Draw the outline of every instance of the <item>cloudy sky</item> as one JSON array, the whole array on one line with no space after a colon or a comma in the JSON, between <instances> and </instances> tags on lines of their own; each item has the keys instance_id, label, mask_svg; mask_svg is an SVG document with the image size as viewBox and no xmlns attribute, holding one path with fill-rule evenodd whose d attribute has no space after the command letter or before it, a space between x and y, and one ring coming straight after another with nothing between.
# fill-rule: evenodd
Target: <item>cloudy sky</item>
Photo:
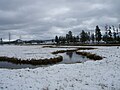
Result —
<instances>
[{"instance_id":1,"label":"cloudy sky","mask_svg":"<svg viewBox=\"0 0 120 90\"><path fill-rule=\"evenodd\" d=\"M84 28L84 30L94 32L95 26L98 25L99 25L102 30L106 23L107 24L112 25L116 25L117 26L120 22L120 0L0 0L0 39L1 37L5 40L9 39L8 38L8 34L9 32L11 33L11 37L12 39L16 39L20 37L21 36L23 40L36 39L49 39L54 38L55 35L64 35L70 30L72 31L74 35L78 35Z\"/></svg>"}]
</instances>

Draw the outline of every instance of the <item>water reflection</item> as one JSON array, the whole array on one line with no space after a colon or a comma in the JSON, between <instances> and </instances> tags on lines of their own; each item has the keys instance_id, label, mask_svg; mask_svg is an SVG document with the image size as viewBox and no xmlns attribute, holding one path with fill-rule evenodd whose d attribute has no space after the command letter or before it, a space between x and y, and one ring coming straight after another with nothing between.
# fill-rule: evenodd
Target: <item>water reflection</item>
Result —
<instances>
[{"instance_id":1,"label":"water reflection","mask_svg":"<svg viewBox=\"0 0 120 90\"><path fill-rule=\"evenodd\" d=\"M70 59L72 58L73 54L73 52L66 52L66 55L68 55Z\"/></svg>"},{"instance_id":2,"label":"water reflection","mask_svg":"<svg viewBox=\"0 0 120 90\"><path fill-rule=\"evenodd\" d=\"M12 69L16 69L29 68L33 68L31 69L39 67L46 67L50 65L37 65L23 64L15 64L10 62L4 61L6 62L0 61L0 68L5 68Z\"/></svg>"},{"instance_id":3,"label":"water reflection","mask_svg":"<svg viewBox=\"0 0 120 90\"><path fill-rule=\"evenodd\" d=\"M63 61L60 62L60 64L67 64L78 63L82 63L88 61L89 60L91 59L89 59L84 56L82 56L75 53L77 52L65 52L67 53L63 53L57 54L63 56Z\"/></svg>"}]
</instances>

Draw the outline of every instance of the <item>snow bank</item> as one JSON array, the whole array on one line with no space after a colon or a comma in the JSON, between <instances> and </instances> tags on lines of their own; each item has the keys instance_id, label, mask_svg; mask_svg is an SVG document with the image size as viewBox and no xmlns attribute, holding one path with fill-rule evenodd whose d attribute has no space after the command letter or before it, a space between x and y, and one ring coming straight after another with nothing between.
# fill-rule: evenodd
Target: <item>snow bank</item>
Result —
<instances>
[{"instance_id":1,"label":"snow bank","mask_svg":"<svg viewBox=\"0 0 120 90\"><path fill-rule=\"evenodd\" d=\"M13 70L5 69L0 69L0 90L42 90L120 90L120 47L96 47L99 49L89 50L84 50L87 52L95 53L98 55L100 55L105 57L107 57L100 61L88 61L84 63L74 64L68 64L56 65L48 67L42 67L34 69L28 69L30 68L24 69Z\"/></svg>"}]
</instances>

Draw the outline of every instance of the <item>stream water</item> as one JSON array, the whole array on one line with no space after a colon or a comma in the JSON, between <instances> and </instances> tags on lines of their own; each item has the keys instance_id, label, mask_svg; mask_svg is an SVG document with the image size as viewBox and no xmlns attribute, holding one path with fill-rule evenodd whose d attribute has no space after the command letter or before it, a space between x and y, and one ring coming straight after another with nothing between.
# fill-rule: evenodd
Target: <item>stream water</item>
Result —
<instances>
[{"instance_id":1,"label":"stream water","mask_svg":"<svg viewBox=\"0 0 120 90\"><path fill-rule=\"evenodd\" d=\"M69 64L78 63L82 63L87 61L91 59L89 59L83 56L79 55L74 52L67 52L65 53L59 53L58 55L64 56L63 57L63 61L62 61L56 64ZM44 67L51 66L49 65L37 65L23 64L16 64L9 62L4 62L0 61L0 68L5 68L12 69L16 69L27 68L31 68ZM52 65L53 65L53 64L52 63Z\"/></svg>"},{"instance_id":2,"label":"stream water","mask_svg":"<svg viewBox=\"0 0 120 90\"><path fill-rule=\"evenodd\" d=\"M57 54L63 56L63 61L59 62L59 64L69 64L78 63L82 63L87 61L91 59L86 58L85 56L79 55L74 52L65 52L67 53L63 53Z\"/></svg>"}]
</instances>

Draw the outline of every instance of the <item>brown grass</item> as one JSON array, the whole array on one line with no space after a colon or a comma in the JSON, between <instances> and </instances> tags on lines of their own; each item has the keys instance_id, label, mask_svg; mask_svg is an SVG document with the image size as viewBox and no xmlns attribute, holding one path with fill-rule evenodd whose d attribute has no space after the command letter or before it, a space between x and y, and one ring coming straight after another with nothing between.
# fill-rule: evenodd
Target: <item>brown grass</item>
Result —
<instances>
[{"instance_id":1,"label":"brown grass","mask_svg":"<svg viewBox=\"0 0 120 90\"><path fill-rule=\"evenodd\" d=\"M59 57L47 59L41 59L37 60L35 59L27 60L23 60L12 57L13 58L7 57L0 57L0 61L5 61L17 64L26 64L39 65L53 64L54 64L63 60L63 58L64 57L60 56Z\"/></svg>"},{"instance_id":2,"label":"brown grass","mask_svg":"<svg viewBox=\"0 0 120 90\"><path fill-rule=\"evenodd\" d=\"M72 52L76 51L76 55L77 54L84 56L85 56L90 59L95 60L100 60L104 58L98 55L94 54L93 54L86 52L77 52L77 50L87 50L96 49L98 48L93 48L89 47L91 48L87 47L81 47L76 49L70 50L59 50L51 53L54 54L63 53L68 52Z\"/></svg>"},{"instance_id":3,"label":"brown grass","mask_svg":"<svg viewBox=\"0 0 120 90\"><path fill-rule=\"evenodd\" d=\"M77 50L75 49L76 50L72 49L74 50L59 50L51 53L54 54L62 53L69 52L73 52Z\"/></svg>"},{"instance_id":4,"label":"brown grass","mask_svg":"<svg viewBox=\"0 0 120 90\"><path fill-rule=\"evenodd\" d=\"M95 60L102 60L104 58L98 55L86 52L77 52L75 53L81 55L85 56L90 59Z\"/></svg>"}]
</instances>

